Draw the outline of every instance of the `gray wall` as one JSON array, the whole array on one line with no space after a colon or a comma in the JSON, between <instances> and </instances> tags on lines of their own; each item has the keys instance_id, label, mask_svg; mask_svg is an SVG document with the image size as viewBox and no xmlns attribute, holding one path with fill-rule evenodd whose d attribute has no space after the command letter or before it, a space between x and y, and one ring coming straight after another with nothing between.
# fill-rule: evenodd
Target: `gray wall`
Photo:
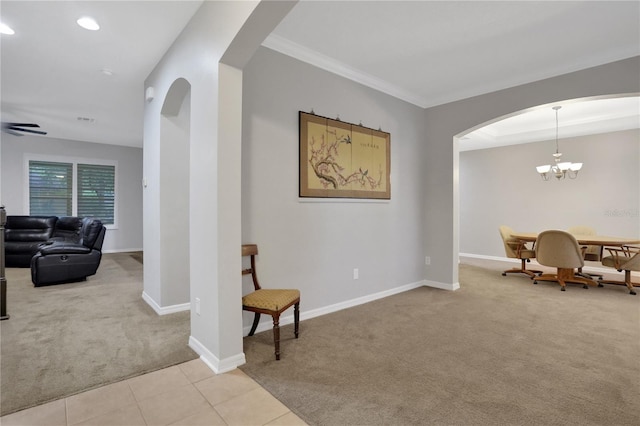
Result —
<instances>
[{"instance_id":1,"label":"gray wall","mask_svg":"<svg viewBox=\"0 0 640 426\"><path fill-rule=\"evenodd\" d=\"M3 133L1 145L1 181L0 202L4 204L8 215L23 215L28 213L25 209L26 185L24 181L25 171L25 156L30 154L63 157L113 161L117 161L117 228L107 230L103 247L106 252L142 250L142 168L143 158L142 149L138 148L66 140L25 135L18 137Z\"/></svg>"},{"instance_id":2,"label":"gray wall","mask_svg":"<svg viewBox=\"0 0 640 426\"><path fill-rule=\"evenodd\" d=\"M546 141L489 149L460 152L460 253L473 255L505 257L504 249L497 228L504 224L523 232L539 232L546 229L566 229L571 226L580 225L592 226L601 235L640 237L640 129L563 139L559 141L563 157L570 161L583 162L584 166L575 180L570 179L543 181L535 170L535 166L551 163L556 141Z\"/></svg>"},{"instance_id":3,"label":"gray wall","mask_svg":"<svg viewBox=\"0 0 640 426\"><path fill-rule=\"evenodd\" d=\"M432 266L425 271L427 280L442 282L458 282L458 258L460 238L459 225L459 156L454 137L498 118L532 107L581 98L619 94L634 94L640 92L640 56L627 59L551 78L427 109L425 113L427 153L423 159L427 175L424 185L427 202L424 215L426 238L425 254L432 257Z\"/></svg>"},{"instance_id":4,"label":"gray wall","mask_svg":"<svg viewBox=\"0 0 640 426\"><path fill-rule=\"evenodd\" d=\"M261 280L265 286L299 287L305 295L305 309L319 309L419 281L442 288L456 288L460 226L484 228L462 251L503 256L495 224L462 224L459 180L465 178L454 137L485 122L530 107L583 96L633 93L638 91L638 58L619 62L424 110L262 47L244 70L242 171L242 235L244 243L255 242L260 246L259 265ZM317 114L382 129L391 133L392 167L392 199L389 203L305 202L298 199L298 110L312 110ZM584 161L585 167L578 180L563 182L568 185L604 185L605 175L595 166L604 155L573 147L568 140L562 147L567 159ZM533 168L550 160L553 147L540 146L538 155L530 158L529 186L536 185L545 191L541 202L565 199L564 195L552 193L554 182L543 182ZM519 224L511 218L518 214L525 230L555 227L557 222L549 222L551 207L539 214L540 223L526 220L530 216L526 207L535 204L534 200L525 199L502 221L517 228ZM509 190L526 194L527 188L499 175L498 179L487 177L486 185L468 190L476 198ZM600 232L625 235L638 232L638 228L614 226L619 219L609 220L611 227L599 222L592 223ZM581 206L573 209L580 214L583 209L599 209L600 215L606 207L597 205L597 197L581 195L571 199ZM612 211L639 204L637 188L634 197L619 203L616 196L605 201ZM637 136L626 157L638 170ZM516 165L518 153L500 155L501 160ZM488 237L497 245L488 252L480 248ZM360 280L352 279L353 268L359 268ZM424 256L431 256L431 266L425 266ZM469 206L465 204L463 213L466 217ZM579 222L591 222L587 216Z\"/></svg>"},{"instance_id":5,"label":"gray wall","mask_svg":"<svg viewBox=\"0 0 640 426\"><path fill-rule=\"evenodd\" d=\"M421 281L424 274L424 235L421 211L425 201L422 185L425 177L422 162L424 154L422 109L265 48L261 48L244 69L243 104L242 179L242 243L257 243L259 248L258 269L261 283L266 287L293 287L302 289L304 312ZM309 112L313 108L316 114L334 118L338 115L341 120L385 131L391 133L391 201L375 202L356 201L310 202L298 199L298 110ZM353 268L359 268L359 280L353 280Z\"/></svg>"}]
</instances>

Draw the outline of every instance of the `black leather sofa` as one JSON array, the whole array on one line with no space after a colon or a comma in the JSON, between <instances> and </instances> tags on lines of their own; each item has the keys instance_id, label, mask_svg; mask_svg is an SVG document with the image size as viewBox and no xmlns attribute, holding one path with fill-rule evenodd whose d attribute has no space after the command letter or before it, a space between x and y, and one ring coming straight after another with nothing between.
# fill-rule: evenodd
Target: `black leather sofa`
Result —
<instances>
[{"instance_id":1,"label":"black leather sofa","mask_svg":"<svg viewBox=\"0 0 640 426\"><path fill-rule=\"evenodd\" d=\"M36 254L42 244L48 241L53 235L54 228L58 218L54 216L49 217L29 216L7 216L5 227L5 259L7 267L30 267L32 257Z\"/></svg>"},{"instance_id":2,"label":"black leather sofa","mask_svg":"<svg viewBox=\"0 0 640 426\"><path fill-rule=\"evenodd\" d=\"M5 258L7 267L30 267L33 285L40 286L85 280L87 276L95 275L101 260L101 251L106 229L100 220L91 218L45 216L7 216L7 221L5 227Z\"/></svg>"}]
</instances>

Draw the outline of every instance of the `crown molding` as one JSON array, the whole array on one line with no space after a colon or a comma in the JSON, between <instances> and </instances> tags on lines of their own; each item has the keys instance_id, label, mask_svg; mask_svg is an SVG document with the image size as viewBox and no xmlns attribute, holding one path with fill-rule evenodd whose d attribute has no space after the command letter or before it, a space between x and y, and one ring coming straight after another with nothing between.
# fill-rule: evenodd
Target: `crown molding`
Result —
<instances>
[{"instance_id":1,"label":"crown molding","mask_svg":"<svg viewBox=\"0 0 640 426\"><path fill-rule=\"evenodd\" d=\"M420 97L397 86L388 83L383 80L361 71L320 53L305 47L280 36L271 33L263 42L262 46L294 58L324 70L348 79L407 102L425 109L432 104Z\"/></svg>"}]
</instances>

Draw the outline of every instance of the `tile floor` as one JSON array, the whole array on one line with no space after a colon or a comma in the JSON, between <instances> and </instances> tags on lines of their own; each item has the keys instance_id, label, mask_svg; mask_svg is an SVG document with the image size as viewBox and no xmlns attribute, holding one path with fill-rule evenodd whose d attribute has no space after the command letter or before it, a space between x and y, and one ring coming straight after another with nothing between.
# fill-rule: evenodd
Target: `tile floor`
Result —
<instances>
[{"instance_id":1,"label":"tile floor","mask_svg":"<svg viewBox=\"0 0 640 426\"><path fill-rule=\"evenodd\" d=\"M111 426L163 425L197 426L202 425L240 425L244 426L265 425L302 425L306 424L285 406L239 369L219 375L214 374L200 359L185 363L105 386L8 415L0 418L0 426L22 425L27 426L78 426L82 425Z\"/></svg>"}]
</instances>

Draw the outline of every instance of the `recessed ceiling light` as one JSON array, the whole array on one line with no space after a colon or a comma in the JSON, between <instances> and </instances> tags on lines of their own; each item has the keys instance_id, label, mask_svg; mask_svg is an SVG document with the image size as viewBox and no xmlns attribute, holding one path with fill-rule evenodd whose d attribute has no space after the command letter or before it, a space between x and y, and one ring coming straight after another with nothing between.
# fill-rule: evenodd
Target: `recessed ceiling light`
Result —
<instances>
[{"instance_id":1,"label":"recessed ceiling light","mask_svg":"<svg viewBox=\"0 0 640 426\"><path fill-rule=\"evenodd\" d=\"M78 25L88 30L95 31L100 29L100 27L96 21L93 18L89 17L82 17L77 20Z\"/></svg>"},{"instance_id":2,"label":"recessed ceiling light","mask_svg":"<svg viewBox=\"0 0 640 426\"><path fill-rule=\"evenodd\" d=\"M4 23L0 23L0 33L3 34L11 35L15 34L15 31L7 25Z\"/></svg>"}]
</instances>

